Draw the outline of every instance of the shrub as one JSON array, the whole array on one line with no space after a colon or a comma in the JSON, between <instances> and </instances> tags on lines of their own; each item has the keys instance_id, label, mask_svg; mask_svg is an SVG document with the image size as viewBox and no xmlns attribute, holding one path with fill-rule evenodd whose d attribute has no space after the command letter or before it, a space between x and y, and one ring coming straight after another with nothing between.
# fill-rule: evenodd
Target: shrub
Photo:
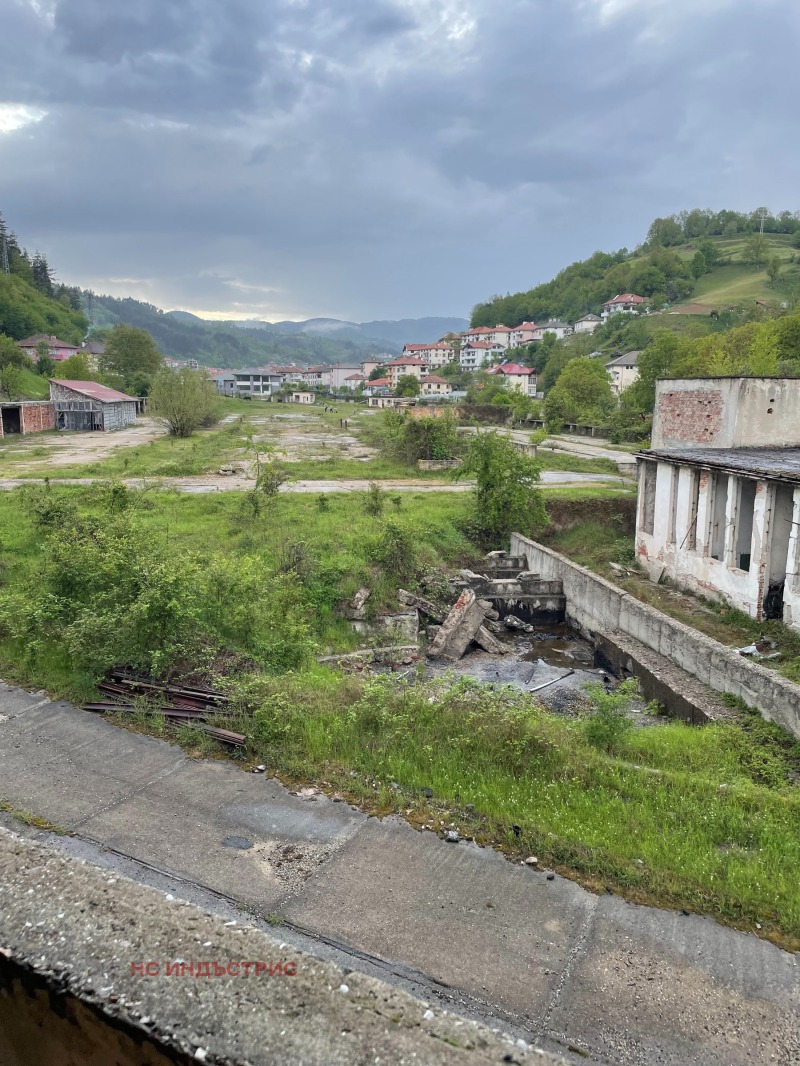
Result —
<instances>
[{"instance_id":1,"label":"shrub","mask_svg":"<svg viewBox=\"0 0 800 1066\"><path fill-rule=\"evenodd\" d=\"M634 725L628 715L631 699L638 693L638 683L634 680L624 681L616 690L609 691L599 684L586 685L586 690L594 707L594 713L584 722L584 731L587 742L596 748L607 753L618 752Z\"/></svg>"}]
</instances>

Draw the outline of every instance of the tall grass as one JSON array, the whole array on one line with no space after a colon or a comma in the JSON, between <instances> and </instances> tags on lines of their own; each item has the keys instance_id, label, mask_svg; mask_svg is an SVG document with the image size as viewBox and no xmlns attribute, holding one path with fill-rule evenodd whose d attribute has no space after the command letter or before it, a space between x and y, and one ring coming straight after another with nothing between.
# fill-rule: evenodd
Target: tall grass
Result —
<instances>
[{"instance_id":1,"label":"tall grass","mask_svg":"<svg viewBox=\"0 0 800 1066\"><path fill-rule=\"evenodd\" d=\"M448 820L458 819L464 832L503 843L599 882L674 905L692 906L728 919L770 926L789 943L800 943L800 887L795 876L800 855L800 797L791 776L800 766L800 746L787 743L779 731L765 742L766 760L752 759L752 741L742 726L727 723L698 728L679 723L631 730L609 754L590 744L585 723L557 718L516 690L492 691L469 680L404 684L389 676L364 683L325 674L294 676L278 685L268 683L258 699L252 743L254 755L274 768L300 777L322 779L353 789L352 770L365 782L379 781L376 799L387 807L429 806L419 790L432 790L431 811L446 810Z\"/></svg>"}]
</instances>

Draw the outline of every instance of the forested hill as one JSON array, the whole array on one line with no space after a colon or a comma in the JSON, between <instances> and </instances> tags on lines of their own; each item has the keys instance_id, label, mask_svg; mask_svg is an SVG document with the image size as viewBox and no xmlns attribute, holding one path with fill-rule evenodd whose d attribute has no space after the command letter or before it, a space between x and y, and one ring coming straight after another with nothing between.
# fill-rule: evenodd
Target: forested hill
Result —
<instances>
[{"instance_id":1,"label":"forested hill","mask_svg":"<svg viewBox=\"0 0 800 1066\"><path fill-rule=\"evenodd\" d=\"M88 323L81 311L79 290L56 282L46 257L38 252L32 255L25 251L0 214L0 333L17 340L39 333L54 335L69 343L79 344L85 335Z\"/></svg>"},{"instance_id":2,"label":"forested hill","mask_svg":"<svg viewBox=\"0 0 800 1066\"><path fill-rule=\"evenodd\" d=\"M472 326L504 324L513 327L526 320L539 322L554 317L572 322L589 312L599 314L604 301L626 291L650 298L654 307L696 304L698 313L719 310L744 301L759 299L795 300L800 292L800 212L782 212L776 216L763 209L750 213L698 209L653 221L644 243L634 251L599 252L562 270L553 280L523 292L495 297L474 307Z\"/></svg>"}]
</instances>

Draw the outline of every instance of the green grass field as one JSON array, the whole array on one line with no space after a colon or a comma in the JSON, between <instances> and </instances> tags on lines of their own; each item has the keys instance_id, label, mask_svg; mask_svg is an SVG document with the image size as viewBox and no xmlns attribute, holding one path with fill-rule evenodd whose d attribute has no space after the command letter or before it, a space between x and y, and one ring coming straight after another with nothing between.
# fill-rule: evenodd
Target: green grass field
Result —
<instances>
[{"instance_id":1,"label":"green grass field","mask_svg":"<svg viewBox=\"0 0 800 1066\"><path fill-rule=\"evenodd\" d=\"M454 822L467 834L520 858L530 853L598 890L608 886L634 899L699 910L767 935L788 947L800 947L800 886L795 877L800 853L800 745L756 716L743 714L740 722L697 728L675 723L629 730L604 746L591 741L589 718L564 719L537 706L531 696L457 680L402 682L395 675L366 679L342 676L314 663L314 656L354 647L359 640L335 608L364 583L373 590L371 609L393 608L399 582L414 587L415 575L477 565L479 555L458 528L470 502L464 495L412 492L386 502L382 516L370 517L361 496L280 496L255 516L238 493L192 496L153 490L127 497L107 488L36 488L50 509L74 502L83 518L93 518L98 534L81 544L91 560L90 589L119 572L118 543L107 535L118 501L127 499L145 557L153 544L165 545L178 573L254 575L267 590L290 569L301 577L298 590L315 654L302 667L262 669L251 656L286 625L284 616L232 600L223 583L191 600L193 610L225 637L228 659L216 664L217 678L254 717L241 719L249 734L247 756L292 780L323 782L377 812L402 811L413 823ZM18 634L15 608L46 581L59 588L73 576L45 567L42 533L24 502L28 489L0 495L0 669L4 678L46 688L55 694L81 700L93 691L93 674L74 664L69 633L38 627L35 641ZM402 580L389 567L386 537L392 521L405 529L413 566ZM143 715L138 725L208 753L214 748L185 729L176 735ZM592 499L608 493L580 488L562 493L563 499ZM605 533L602 528L581 533L593 552ZM48 518L56 544L63 540L64 521ZM174 586L174 596L186 596L190 584ZM614 532L612 543L623 553L624 538Z\"/></svg>"}]
</instances>

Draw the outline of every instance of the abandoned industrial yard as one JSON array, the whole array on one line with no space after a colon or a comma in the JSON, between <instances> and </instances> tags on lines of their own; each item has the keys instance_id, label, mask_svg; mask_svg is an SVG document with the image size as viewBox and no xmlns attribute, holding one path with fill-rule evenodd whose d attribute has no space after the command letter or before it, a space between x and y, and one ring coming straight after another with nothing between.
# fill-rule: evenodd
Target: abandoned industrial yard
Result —
<instances>
[{"instance_id":1,"label":"abandoned industrial yard","mask_svg":"<svg viewBox=\"0 0 800 1066\"><path fill-rule=\"evenodd\" d=\"M220 397L213 424L180 438L142 402L102 386L53 380L50 416L4 412L0 463L3 624L0 633L0 964L10 995L0 999L0 1062L288 1061L293 1062L439 1061L751 1064L799 1061L800 687L797 587L800 511L800 382L790 379L698 378L657 382L652 440L621 447L569 427L544 433L506 409L450 404L380 409L340 393ZM58 996L62 1022L36 996Z\"/></svg>"}]
</instances>

